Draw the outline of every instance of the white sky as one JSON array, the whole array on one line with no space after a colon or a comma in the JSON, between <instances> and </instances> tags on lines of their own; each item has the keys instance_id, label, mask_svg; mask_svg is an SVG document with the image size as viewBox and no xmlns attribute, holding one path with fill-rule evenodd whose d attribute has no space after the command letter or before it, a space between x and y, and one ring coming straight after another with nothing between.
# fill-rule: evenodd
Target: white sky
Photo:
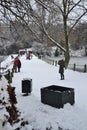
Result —
<instances>
[{"instance_id":1,"label":"white sky","mask_svg":"<svg viewBox=\"0 0 87 130\"><path fill-rule=\"evenodd\" d=\"M73 130L87 130L87 105L86 101L87 97L87 73L73 72L75 71L69 70L65 70L65 80L60 80L60 76L58 72L58 67L51 65L48 64L34 56L33 57L31 60L26 60L26 58L27 57L24 56L20 57L22 64L21 72L19 73L15 73L14 76L12 86L15 86L16 88L16 94L17 100L18 102L16 106L17 106L18 110L22 112L22 116L24 119L29 121L29 125L25 126L27 127L22 128L22 130L32 130L33 128L36 130L46 130L46 126L47 127L53 126L51 130L57 130L59 126L60 127L64 129L62 130L68 130L66 129ZM65 104L63 109L58 109L45 104L41 103L41 99L40 88L49 86L50 85L57 85L74 88L75 90L75 105L71 106L70 104ZM22 84L21 86L22 80L25 78L31 78L32 80L32 93L28 96L23 96L21 88L22 88ZM17 125L13 125L11 128L8 122L6 126L2 128L1 126L2 120L5 118L3 117L6 112L4 109L0 110L0 130L12 130L17 127ZM11 58L9 56L7 60L1 64L3 67L5 63L10 62ZM0 82L0 86L4 86L6 85L5 81L3 84L1 80ZM10 68L12 66L11 64ZM1 99L1 95L0 97Z\"/></svg>"}]
</instances>

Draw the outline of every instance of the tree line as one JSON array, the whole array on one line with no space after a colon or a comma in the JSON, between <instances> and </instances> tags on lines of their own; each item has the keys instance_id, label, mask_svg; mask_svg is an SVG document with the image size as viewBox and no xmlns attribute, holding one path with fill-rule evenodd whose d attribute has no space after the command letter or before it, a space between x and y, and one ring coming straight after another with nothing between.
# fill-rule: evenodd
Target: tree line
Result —
<instances>
[{"instance_id":1,"label":"tree line","mask_svg":"<svg viewBox=\"0 0 87 130\"><path fill-rule=\"evenodd\" d=\"M1 7L0 14L0 22L10 25L10 29L12 29L12 34L17 34L18 35L13 35L14 37L14 38L18 36L18 38L24 38L17 32L18 33L14 33L18 28L20 32L20 28L15 26L14 22L16 22L20 23L23 28L22 34L23 33L32 37L34 37L34 40L37 40L43 44L44 43L51 43L55 45L62 50L65 54L65 62L66 68L67 68L70 58L70 53L69 51L70 47L70 43L72 47L73 40L75 40L75 39L80 43L79 37L82 37L83 38L81 32L80 34L78 28L80 24L86 22L86 18L84 22L84 19L87 14L87 2L84 0L76 0L78 1L70 0L57 0L59 1L53 0L29 0L1 0L0 3L0 9ZM77 34L76 33L78 29L78 39L75 34ZM74 39L71 38L71 34L73 38L74 36ZM84 41L85 44L85 42L84 40L82 40L82 42Z\"/></svg>"}]
</instances>

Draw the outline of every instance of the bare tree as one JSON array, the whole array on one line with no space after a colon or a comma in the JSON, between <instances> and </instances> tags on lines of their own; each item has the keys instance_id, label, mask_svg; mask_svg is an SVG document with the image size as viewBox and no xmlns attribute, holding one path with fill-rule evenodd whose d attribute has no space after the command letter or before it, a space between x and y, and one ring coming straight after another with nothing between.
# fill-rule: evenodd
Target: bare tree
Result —
<instances>
[{"instance_id":1,"label":"bare tree","mask_svg":"<svg viewBox=\"0 0 87 130\"><path fill-rule=\"evenodd\" d=\"M35 37L40 40L39 34L41 31L43 35L41 36L47 35L45 36L49 39L63 51L65 52L65 62L66 68L67 68L69 61L70 57L69 46L69 40L70 34L72 31L82 18L83 17L87 14L87 2L84 0L60 0L62 1L58 0L21 0L1 0L0 3L0 8L1 8L0 12L5 20L7 20L11 21L15 19L21 22L21 23L26 25L29 30L33 33ZM53 26L51 25L55 25L57 26L60 22L62 26L63 24L63 40L64 45L62 46L61 47L60 42L55 39L54 38L52 34L51 36L48 27ZM31 23L32 23L37 26L35 28L31 26L30 27ZM38 4L41 12L41 14L38 10L38 8L36 4ZM4 20L2 19L1 19L2 21ZM48 25L50 26L47 26ZM37 31L38 30L40 31Z\"/></svg>"},{"instance_id":2,"label":"bare tree","mask_svg":"<svg viewBox=\"0 0 87 130\"><path fill-rule=\"evenodd\" d=\"M57 0L51 1L51 5L52 4L54 8L49 8L51 7L47 5L46 2L44 3L40 0L36 0L36 2L37 2L42 6L45 8L47 8L47 9L50 14L51 11L50 10L52 9L58 13L57 15L59 15L61 19L61 21L57 21L57 22L61 22L63 24L64 36L64 48L63 48L51 37L50 36L47 31L43 23L42 22L43 29L45 33L51 41L53 41L59 48L65 52L65 62L66 68L67 68L69 61L70 57L69 46L69 38L72 31L80 21L81 19L82 21L82 17L87 15L87 2L86 4L85 0L81 1L83 0L76 0L78 1L71 0L67 0L55 1Z\"/></svg>"}]
</instances>

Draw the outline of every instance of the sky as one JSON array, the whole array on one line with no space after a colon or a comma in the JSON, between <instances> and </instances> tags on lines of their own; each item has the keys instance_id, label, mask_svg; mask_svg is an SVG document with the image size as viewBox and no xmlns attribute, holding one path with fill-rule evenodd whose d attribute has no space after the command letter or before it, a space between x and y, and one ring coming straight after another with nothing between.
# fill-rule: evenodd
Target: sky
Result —
<instances>
[{"instance_id":1,"label":"sky","mask_svg":"<svg viewBox=\"0 0 87 130\"><path fill-rule=\"evenodd\" d=\"M33 55L32 59L30 60L26 59L26 55L20 57L21 62L22 64L21 71L18 73L14 73L14 76L12 82L12 87L15 87L15 91L18 104L17 102L16 106L17 108L21 113L21 117L22 117L30 123L24 127L21 128L21 130L46 130L46 128L50 128L52 130L87 130L87 105L86 101L87 97L87 73L82 73L67 69L66 69L64 73L65 77L65 80L60 80L60 75L58 72L58 67L60 66L54 66L49 64L45 62ZM74 88L75 92L75 104L71 105L68 103L65 104L64 107L59 109L46 104L41 103L41 91L40 93L41 88L46 87L51 85L55 85L67 87L72 88ZM19 125L19 123L12 125L11 127L9 123L7 123L3 128L1 124L3 120L5 120L4 114L7 114L5 107L0 106L0 130L12 130L16 129ZM23 96L22 89L22 80L24 80L25 79L32 79L32 92L27 96ZM10 55L6 60L1 63L1 66L11 68L13 64L12 60ZM6 90L7 86L7 82L5 78L3 76L0 82L0 87L2 87ZM6 91L5 90L3 94L6 98L8 96ZM2 94L0 89L0 99Z\"/></svg>"}]
</instances>

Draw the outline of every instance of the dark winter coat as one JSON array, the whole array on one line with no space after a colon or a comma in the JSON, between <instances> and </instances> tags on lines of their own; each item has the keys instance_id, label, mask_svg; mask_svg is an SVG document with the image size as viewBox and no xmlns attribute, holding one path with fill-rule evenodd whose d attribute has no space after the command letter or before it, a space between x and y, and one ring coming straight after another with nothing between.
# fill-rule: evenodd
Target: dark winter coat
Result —
<instances>
[{"instance_id":1,"label":"dark winter coat","mask_svg":"<svg viewBox=\"0 0 87 130\"><path fill-rule=\"evenodd\" d=\"M18 58L18 68L21 68L21 62Z\"/></svg>"},{"instance_id":2,"label":"dark winter coat","mask_svg":"<svg viewBox=\"0 0 87 130\"><path fill-rule=\"evenodd\" d=\"M64 69L65 65L64 60L59 60L58 64L59 66L59 73L64 73Z\"/></svg>"}]
</instances>

